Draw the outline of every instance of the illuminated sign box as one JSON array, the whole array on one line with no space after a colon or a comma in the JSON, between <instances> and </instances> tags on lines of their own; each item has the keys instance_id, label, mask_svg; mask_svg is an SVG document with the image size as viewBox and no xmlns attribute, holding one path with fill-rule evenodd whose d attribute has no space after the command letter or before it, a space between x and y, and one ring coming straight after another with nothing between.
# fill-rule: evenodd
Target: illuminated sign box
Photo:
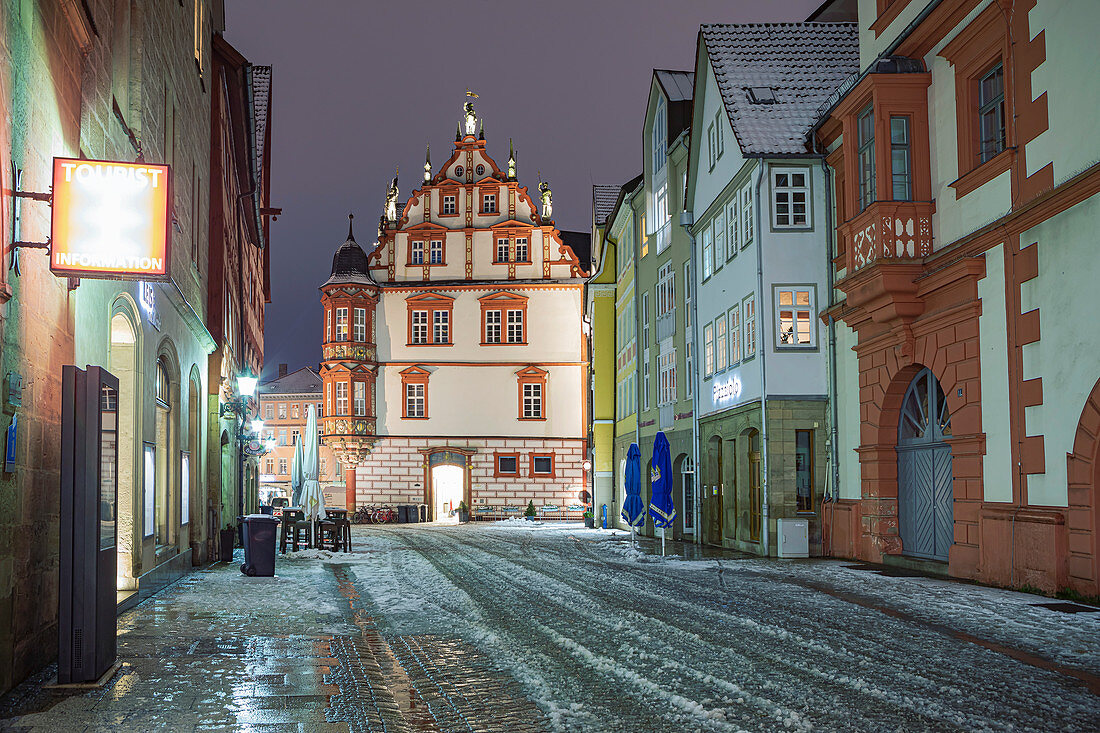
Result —
<instances>
[{"instance_id":1,"label":"illuminated sign box","mask_svg":"<svg viewBox=\"0 0 1100 733\"><path fill-rule=\"evenodd\" d=\"M50 268L55 275L89 278L159 280L168 280L171 179L169 166L60 158L54 158Z\"/></svg>"}]
</instances>

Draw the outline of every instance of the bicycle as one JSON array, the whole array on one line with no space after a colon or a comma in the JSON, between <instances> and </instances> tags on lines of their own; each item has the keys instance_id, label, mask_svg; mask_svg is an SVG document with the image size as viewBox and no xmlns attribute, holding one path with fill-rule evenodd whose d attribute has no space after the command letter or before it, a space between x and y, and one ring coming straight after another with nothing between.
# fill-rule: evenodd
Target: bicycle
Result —
<instances>
[{"instance_id":1,"label":"bicycle","mask_svg":"<svg viewBox=\"0 0 1100 733\"><path fill-rule=\"evenodd\" d=\"M351 516L351 522L354 524L367 524L372 522L372 515L375 510L374 507L364 506L359 506Z\"/></svg>"},{"instance_id":2,"label":"bicycle","mask_svg":"<svg viewBox=\"0 0 1100 733\"><path fill-rule=\"evenodd\" d=\"M391 507L382 507L375 510L371 516L371 521L378 524L395 522L397 518L397 512Z\"/></svg>"}]
</instances>

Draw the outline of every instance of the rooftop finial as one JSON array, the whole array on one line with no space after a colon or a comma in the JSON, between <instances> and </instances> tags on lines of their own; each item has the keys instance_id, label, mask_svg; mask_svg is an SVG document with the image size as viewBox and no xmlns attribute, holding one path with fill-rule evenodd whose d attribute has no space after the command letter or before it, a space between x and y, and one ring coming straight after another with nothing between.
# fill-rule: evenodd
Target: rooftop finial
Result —
<instances>
[{"instance_id":1,"label":"rooftop finial","mask_svg":"<svg viewBox=\"0 0 1100 733\"><path fill-rule=\"evenodd\" d=\"M507 175L509 180L515 180L516 176L516 159L514 147L512 139L510 137L509 144L510 149L507 167L508 171Z\"/></svg>"},{"instance_id":2,"label":"rooftop finial","mask_svg":"<svg viewBox=\"0 0 1100 733\"><path fill-rule=\"evenodd\" d=\"M349 212L349 228L348 241L354 241L353 232L352 221L355 215Z\"/></svg>"},{"instance_id":3,"label":"rooftop finial","mask_svg":"<svg viewBox=\"0 0 1100 733\"><path fill-rule=\"evenodd\" d=\"M431 172L430 149L430 144L428 144L426 152L426 160L424 166L424 183L429 183L431 180Z\"/></svg>"}]
</instances>

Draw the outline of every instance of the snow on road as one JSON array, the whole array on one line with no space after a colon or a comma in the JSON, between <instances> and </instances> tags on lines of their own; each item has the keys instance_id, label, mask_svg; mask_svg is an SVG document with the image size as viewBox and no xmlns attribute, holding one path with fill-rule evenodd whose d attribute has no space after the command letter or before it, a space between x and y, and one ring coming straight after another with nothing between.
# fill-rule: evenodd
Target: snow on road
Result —
<instances>
[{"instance_id":1,"label":"snow on road","mask_svg":"<svg viewBox=\"0 0 1100 733\"><path fill-rule=\"evenodd\" d=\"M888 578L828 561L725 560L673 561L640 554L619 534L576 527L504 522L491 525L356 528L353 555L322 560L348 563L382 630L388 636L430 634L457 637L478 647L524 686L557 731L965 730L1096 730L1100 699L1078 679L1016 659L972 641L967 636L1026 651L1095 674L1100 670L1100 614L1061 614L1031 606L1043 598L925 578Z\"/></svg>"}]
</instances>

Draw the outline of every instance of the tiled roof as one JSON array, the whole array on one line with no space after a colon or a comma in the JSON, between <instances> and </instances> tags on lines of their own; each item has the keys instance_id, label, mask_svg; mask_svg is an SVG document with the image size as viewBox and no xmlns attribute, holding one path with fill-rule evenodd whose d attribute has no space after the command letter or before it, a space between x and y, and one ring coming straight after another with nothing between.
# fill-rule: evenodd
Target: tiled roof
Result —
<instances>
[{"instance_id":1,"label":"tiled roof","mask_svg":"<svg viewBox=\"0 0 1100 733\"><path fill-rule=\"evenodd\" d=\"M657 78L670 102L686 101L692 99L693 93L694 72L671 70L655 69L654 74Z\"/></svg>"},{"instance_id":2,"label":"tiled roof","mask_svg":"<svg viewBox=\"0 0 1100 733\"><path fill-rule=\"evenodd\" d=\"M614 209L621 187L617 185L593 185L593 215L595 224L599 226L606 223L608 217Z\"/></svg>"},{"instance_id":3,"label":"tiled roof","mask_svg":"<svg viewBox=\"0 0 1100 733\"><path fill-rule=\"evenodd\" d=\"M349 231L347 239L334 253L331 274L325 284L340 283L372 283L367 255L354 239L351 225L349 220Z\"/></svg>"},{"instance_id":4,"label":"tiled roof","mask_svg":"<svg viewBox=\"0 0 1100 733\"><path fill-rule=\"evenodd\" d=\"M849 75L858 71L859 60L857 23L778 23L774 24L717 24L701 26L701 33L733 130L744 154L778 154L807 152L806 137L814 122L818 108ZM775 101L769 104L751 101L750 88L771 88Z\"/></svg>"},{"instance_id":5,"label":"tiled roof","mask_svg":"<svg viewBox=\"0 0 1100 733\"><path fill-rule=\"evenodd\" d=\"M255 135L258 169L262 171L264 162L263 158L266 129L269 119L269 110L271 83L271 66L251 66L253 103L255 111Z\"/></svg>"},{"instance_id":6,"label":"tiled roof","mask_svg":"<svg viewBox=\"0 0 1100 733\"><path fill-rule=\"evenodd\" d=\"M262 395L293 394L315 394L320 395L322 391L322 380L319 374L309 367L305 367L279 378L261 384L258 392Z\"/></svg>"}]
</instances>

